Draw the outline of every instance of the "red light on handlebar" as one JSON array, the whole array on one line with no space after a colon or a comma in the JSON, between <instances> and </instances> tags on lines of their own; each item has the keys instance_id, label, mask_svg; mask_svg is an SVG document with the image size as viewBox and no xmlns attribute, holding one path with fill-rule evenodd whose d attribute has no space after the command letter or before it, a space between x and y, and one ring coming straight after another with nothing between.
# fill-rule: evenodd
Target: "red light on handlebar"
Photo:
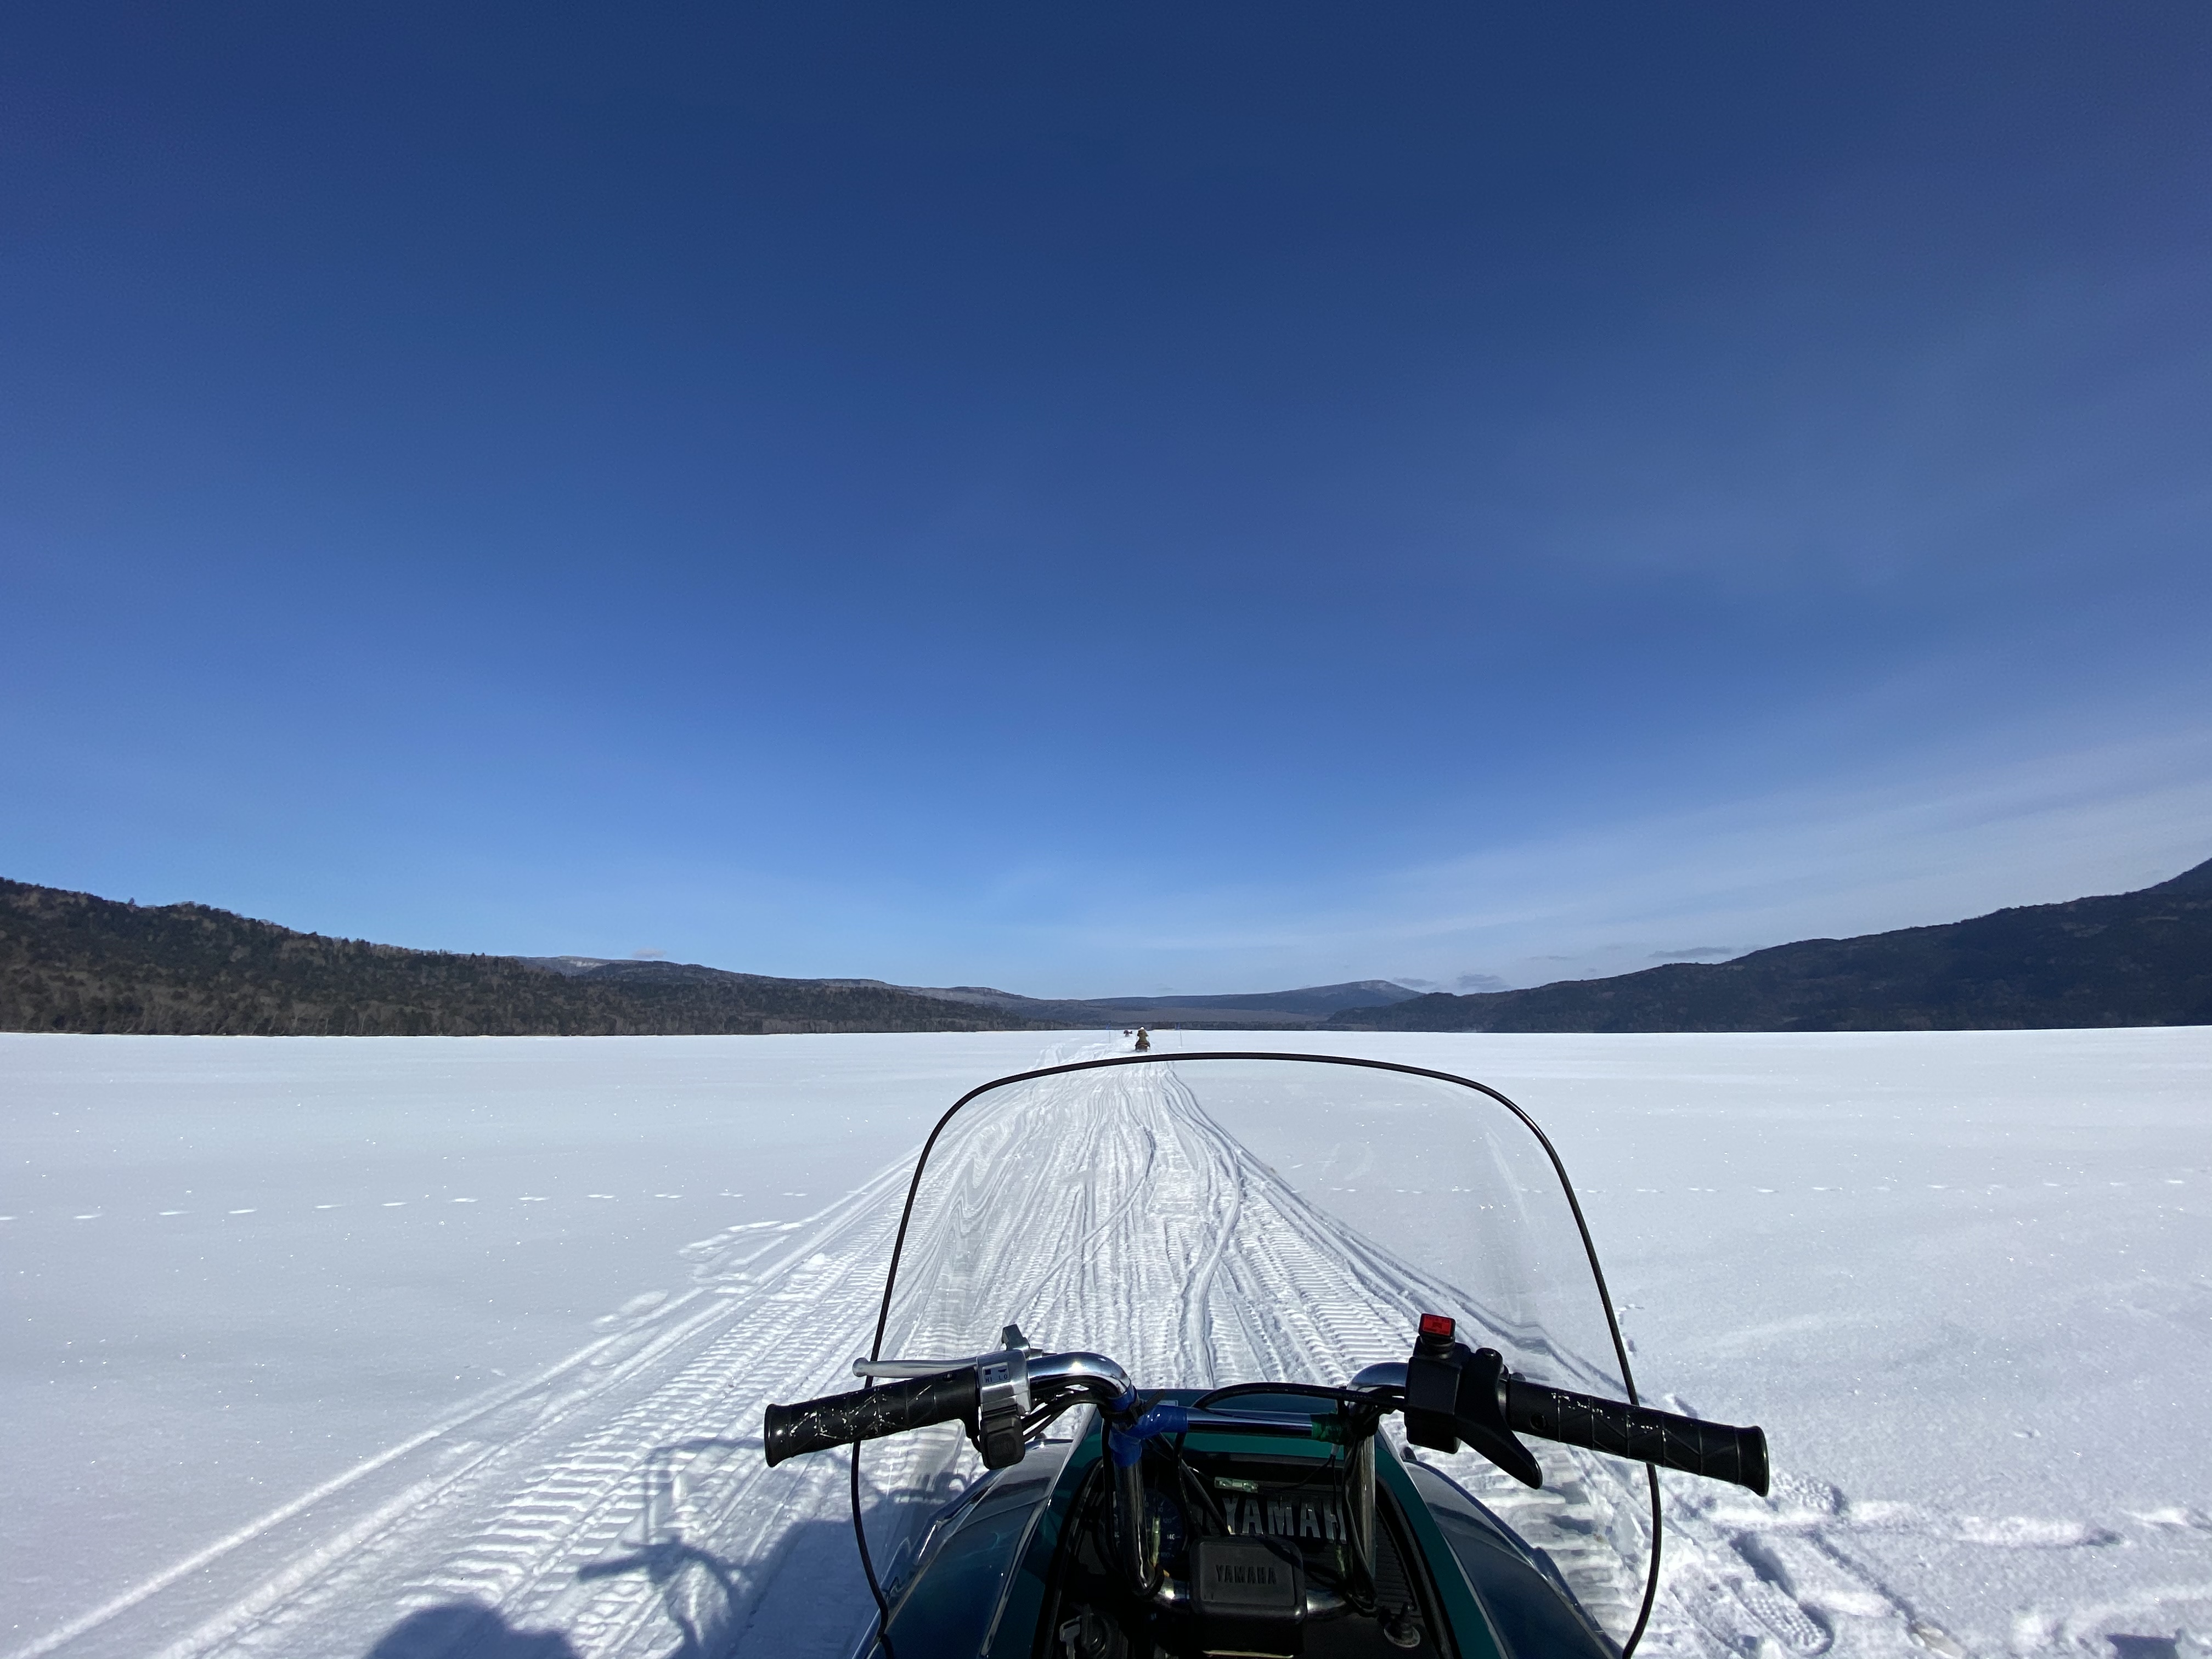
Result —
<instances>
[{"instance_id":1,"label":"red light on handlebar","mask_svg":"<svg viewBox=\"0 0 2212 1659\"><path fill-rule=\"evenodd\" d=\"M1455 1333L1455 1322L1449 1316L1425 1313L1419 1318L1419 1333L1421 1337L1445 1341L1452 1340Z\"/></svg>"}]
</instances>

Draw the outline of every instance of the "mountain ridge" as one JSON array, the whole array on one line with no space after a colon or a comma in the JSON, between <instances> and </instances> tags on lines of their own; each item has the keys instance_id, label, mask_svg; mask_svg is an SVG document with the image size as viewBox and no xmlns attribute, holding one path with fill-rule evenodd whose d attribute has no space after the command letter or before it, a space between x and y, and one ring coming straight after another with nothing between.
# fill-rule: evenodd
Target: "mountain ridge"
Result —
<instances>
[{"instance_id":1,"label":"mountain ridge","mask_svg":"<svg viewBox=\"0 0 2212 1659\"><path fill-rule=\"evenodd\" d=\"M992 1008L1010 1016L1063 1026L1121 1025L1147 1023L1164 1011L1174 1015L1172 1024L1210 1029L1306 1029L1312 1022L1304 1016L1325 1014L1341 1009L1377 1006L1420 994L1394 981L1370 980L1264 993L1091 998L1040 998L982 986L933 987L908 985L869 978L832 978L798 982L895 991L948 1002ZM762 976L651 959L617 959L565 956L520 958L565 976L599 978L617 971L638 977L659 977L661 969L726 975L745 980Z\"/></svg>"},{"instance_id":2,"label":"mountain ridge","mask_svg":"<svg viewBox=\"0 0 2212 1659\"><path fill-rule=\"evenodd\" d=\"M1231 1030L1313 1029L1318 1018L1342 1009L1373 1007L1419 994L1391 981L1370 980L1266 993L1113 997L1089 999L1039 999L985 987L898 987L921 994L996 1008L1010 1014L1078 1025L1099 1024L1109 1026L1166 1023L1189 1028Z\"/></svg>"},{"instance_id":3,"label":"mountain ridge","mask_svg":"<svg viewBox=\"0 0 2212 1659\"><path fill-rule=\"evenodd\" d=\"M1716 963L1673 963L1626 975L1458 997L1442 994L1332 1016L1330 1030L1567 1032L2053 1029L2212 1024L2212 860L2135 892L2001 909L1979 917L1849 938L1796 940Z\"/></svg>"},{"instance_id":4,"label":"mountain ridge","mask_svg":"<svg viewBox=\"0 0 2212 1659\"><path fill-rule=\"evenodd\" d=\"M1996 1029L2212 1024L2212 860L2148 888L1850 938L1796 940L1716 963L1674 962L1625 975L1495 993L1421 994L1389 981L1358 981L1273 993L1045 1000L981 986L908 987L871 979L790 979L654 959L507 957L426 951L307 933L195 903L148 907L0 878L0 1030L191 1035L645 1035L1084 1029L1163 1022L1200 1029L1577 1032Z\"/></svg>"}]
</instances>

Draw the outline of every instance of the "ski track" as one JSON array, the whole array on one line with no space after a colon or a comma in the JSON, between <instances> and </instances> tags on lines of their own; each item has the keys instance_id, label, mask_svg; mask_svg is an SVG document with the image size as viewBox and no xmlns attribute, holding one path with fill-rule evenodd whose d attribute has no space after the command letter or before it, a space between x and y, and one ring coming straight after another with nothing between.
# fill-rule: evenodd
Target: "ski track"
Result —
<instances>
[{"instance_id":1,"label":"ski track","mask_svg":"<svg viewBox=\"0 0 2212 1659\"><path fill-rule=\"evenodd\" d=\"M599 1322L604 1335L537 1377L490 1395L5 1659L438 1659L495 1652L545 1659L769 1655L836 1659L862 1640L873 1619L849 1540L843 1457L814 1456L768 1470L758 1455L763 1405L852 1387L847 1362L867 1346L908 1171L902 1164L803 1222L738 1226L687 1248L692 1288L668 1300L641 1299ZM999 1324L1014 1319L1040 1345L1110 1352L1145 1386L1200 1387L1245 1377L1346 1378L1364 1364L1401 1358L1411 1314L1438 1299L1405 1266L1332 1221L1231 1141L1171 1074L1110 1071L1047 1081L1031 1109L979 1124L996 1180L919 1212L888 1346L893 1351L953 1356L991 1346ZM1967 1642L1883 1585L1881 1547L1903 1542L1973 1556L2108 1547L2140 1538L2179 1544L2173 1582L2108 1605L2019 1612L2002 1648L2014 1656L2113 1653L2112 1635L2148 1632L2156 1653L2204 1652L2183 1630L2212 1628L2212 1519L2179 1504L2107 1528L2030 1517L1960 1518L1899 1503L1854 1502L1826 1484L1783 1471L1769 1498L1676 1476L1665 1481L1668 1526L1662 1592L1641 1651L1664 1659L1965 1656ZM1470 1455L1420 1455L1469 1488L1540 1547L1609 1628L1625 1630L1640 1597L1647 1510L1642 1480L1591 1455L1542 1445L1546 1487L1527 1491ZM972 1479L974 1462L950 1429L870 1449L871 1538L887 1577L903 1571L930 1512ZM1015 1212L1002 1199L1021 1186L1049 1201ZM961 1149L957 1126L939 1154L948 1169ZM1127 1264L1128 1280L1104 1279L1103 1261ZM990 1285L988 1309L962 1292Z\"/></svg>"}]
</instances>

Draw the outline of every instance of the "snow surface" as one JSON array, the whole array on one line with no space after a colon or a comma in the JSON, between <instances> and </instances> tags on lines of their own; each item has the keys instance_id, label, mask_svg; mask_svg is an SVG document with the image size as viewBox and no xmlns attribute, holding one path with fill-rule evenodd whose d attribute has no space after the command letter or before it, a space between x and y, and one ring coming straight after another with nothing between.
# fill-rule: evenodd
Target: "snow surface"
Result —
<instances>
[{"instance_id":1,"label":"snow surface","mask_svg":"<svg viewBox=\"0 0 2212 1659\"><path fill-rule=\"evenodd\" d=\"M0 1036L0 1240L9 1340L0 1346L0 1655L586 1656L843 1653L866 1620L834 1459L762 1468L755 1443L761 1401L837 1389L869 1323L905 1164L934 1115L974 1082L1094 1047L1099 1033L759 1038L301 1040ZM1668 1589L1647 1652L2163 1656L2212 1652L2212 1030L2087 1032L1589 1036L1268 1034L1254 1046L1390 1058L1482 1078L1546 1124L1583 1192L1648 1396L1768 1430L1779 1475L1771 1500L1671 1476Z\"/></svg>"}]
</instances>

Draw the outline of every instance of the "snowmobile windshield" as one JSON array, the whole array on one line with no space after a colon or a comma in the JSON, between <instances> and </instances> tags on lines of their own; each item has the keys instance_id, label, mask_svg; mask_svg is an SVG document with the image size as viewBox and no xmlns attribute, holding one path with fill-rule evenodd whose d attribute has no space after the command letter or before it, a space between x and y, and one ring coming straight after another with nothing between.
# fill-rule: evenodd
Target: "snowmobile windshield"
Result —
<instances>
[{"instance_id":1,"label":"snowmobile windshield","mask_svg":"<svg viewBox=\"0 0 2212 1659\"><path fill-rule=\"evenodd\" d=\"M1095 1351L1120 1362L1139 1389L1207 1389L1257 1381L1343 1386L1370 1363L1406 1360L1420 1314L1449 1315L1468 1346L1496 1347L1516 1373L1589 1394L1632 1400L1626 1365L1579 1212L1551 1146L1518 1108L1477 1084L1409 1068L1304 1056L1173 1054L1076 1064L987 1085L947 1114L922 1156L884 1307L876 1356L957 1356L990 1350L1010 1322L1045 1351ZM1534 1448L1547 1473L1543 1492L1519 1487L1473 1454L1425 1455L1559 1567L1588 1613L1619 1644L1635 1621L1649 1558L1647 1486L1640 1467L1547 1443Z\"/></svg>"},{"instance_id":2,"label":"snowmobile windshield","mask_svg":"<svg viewBox=\"0 0 2212 1659\"><path fill-rule=\"evenodd\" d=\"M1561 1173L1530 1121L1478 1086L1425 1073L1314 1059L1177 1056L1062 1070L1006 1080L976 1093L951 1115L925 1156L896 1271L882 1352L959 1354L988 1349L1009 1322L1047 1350L1086 1349L1112 1356L1142 1388L1206 1388L1252 1380L1341 1385L1369 1363L1405 1359L1420 1313L1451 1315L1469 1345L1498 1347L1512 1369L1536 1379L1621 1399L1626 1385L1593 1261Z\"/></svg>"}]
</instances>

